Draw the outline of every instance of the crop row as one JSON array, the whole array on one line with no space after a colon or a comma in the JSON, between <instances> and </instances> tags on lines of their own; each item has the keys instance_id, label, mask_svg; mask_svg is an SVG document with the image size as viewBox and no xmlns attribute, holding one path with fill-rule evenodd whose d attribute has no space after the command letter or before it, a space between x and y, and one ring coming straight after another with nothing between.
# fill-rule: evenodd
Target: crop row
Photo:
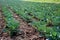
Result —
<instances>
[{"instance_id":1,"label":"crop row","mask_svg":"<svg viewBox=\"0 0 60 40\"><path fill-rule=\"evenodd\" d=\"M2 31L5 32L10 31L11 35L12 36L14 32L17 32L17 28L19 27L19 23L14 17L13 19L13 14L5 7L7 6L2 6L2 8L3 14L5 18L4 19L6 22L6 28Z\"/></svg>"}]
</instances>

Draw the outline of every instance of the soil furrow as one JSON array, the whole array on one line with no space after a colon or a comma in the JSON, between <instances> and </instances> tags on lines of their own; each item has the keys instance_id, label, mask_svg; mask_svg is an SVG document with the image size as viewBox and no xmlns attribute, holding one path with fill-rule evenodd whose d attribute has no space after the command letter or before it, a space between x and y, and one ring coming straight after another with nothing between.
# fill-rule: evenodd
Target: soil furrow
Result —
<instances>
[{"instance_id":1,"label":"soil furrow","mask_svg":"<svg viewBox=\"0 0 60 40\"><path fill-rule=\"evenodd\" d=\"M20 22L20 27L18 28L24 32L24 36L23 34L24 38L24 40L33 40L35 37L37 40L39 33L40 32L35 32L36 30L31 26L29 26L27 22L22 19L21 18L21 17L14 12L13 13L13 8L12 10L9 6L8 9L11 13L12 13L14 18Z\"/></svg>"}]
</instances>

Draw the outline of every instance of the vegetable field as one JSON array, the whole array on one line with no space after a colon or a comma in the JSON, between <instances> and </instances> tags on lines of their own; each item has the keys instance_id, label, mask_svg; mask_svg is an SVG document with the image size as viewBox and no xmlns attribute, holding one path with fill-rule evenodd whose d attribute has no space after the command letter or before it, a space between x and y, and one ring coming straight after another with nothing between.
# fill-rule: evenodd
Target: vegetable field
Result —
<instances>
[{"instance_id":1,"label":"vegetable field","mask_svg":"<svg viewBox=\"0 0 60 40\"><path fill-rule=\"evenodd\" d=\"M52 3L42 2L44 3L40 2L31 2L27 1L13 0L0 0L0 40L60 40L60 3Z\"/></svg>"}]
</instances>

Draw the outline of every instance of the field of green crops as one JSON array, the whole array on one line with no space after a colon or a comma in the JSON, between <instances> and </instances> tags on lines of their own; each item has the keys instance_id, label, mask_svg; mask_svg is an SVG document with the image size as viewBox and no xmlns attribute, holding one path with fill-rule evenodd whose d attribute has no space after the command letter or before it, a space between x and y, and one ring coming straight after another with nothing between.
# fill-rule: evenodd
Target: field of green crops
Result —
<instances>
[{"instance_id":1,"label":"field of green crops","mask_svg":"<svg viewBox=\"0 0 60 40\"><path fill-rule=\"evenodd\" d=\"M3 14L5 18L3 19L7 22L6 23L7 28L4 29L4 32L10 30L11 32L12 33L16 31L17 31L18 25L19 27L19 22L14 18L12 13L9 11L7 7L11 8L13 11L14 12L18 15L30 25L34 28L38 30L40 33L40 35L38 36L42 37L46 37L46 39L51 40L60 40L60 3L45 3L35 2L31 2L27 1L29 2L24 1L14 0L0 0L0 3L2 7Z\"/></svg>"},{"instance_id":2,"label":"field of green crops","mask_svg":"<svg viewBox=\"0 0 60 40\"><path fill-rule=\"evenodd\" d=\"M60 0L22 0L25 1L37 2L50 2L51 3L56 2L60 2Z\"/></svg>"}]
</instances>

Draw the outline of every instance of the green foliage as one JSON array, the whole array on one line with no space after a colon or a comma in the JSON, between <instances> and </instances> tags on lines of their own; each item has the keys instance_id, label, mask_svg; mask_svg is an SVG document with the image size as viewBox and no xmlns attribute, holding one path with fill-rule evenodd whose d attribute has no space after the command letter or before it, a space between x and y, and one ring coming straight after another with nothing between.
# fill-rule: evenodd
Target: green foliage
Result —
<instances>
[{"instance_id":1,"label":"green foliage","mask_svg":"<svg viewBox=\"0 0 60 40\"><path fill-rule=\"evenodd\" d=\"M14 10L16 13L17 14L26 21L32 20L31 22L29 22L35 28L40 32L42 33L39 35L43 36L49 39L49 40L59 40L60 38L59 38L59 35L60 35L60 4L57 4L57 3L38 3L38 2L24 2L24 1L17 1L17 0L12 1L12 2L10 0L6 1L7 4L12 8L12 10ZM2 8L3 10L5 12L3 13L6 18L5 19L7 23L7 26L10 28L10 30L13 29L14 32L14 29L16 29L18 27L18 22L16 22L14 18L12 18L12 14L7 9L5 9L5 7ZM38 21L37 20L32 20L33 19L33 17L37 17L35 19L37 18L37 19L40 19ZM31 14L31 15L28 15L28 14ZM49 23L51 23L50 25ZM11 33L13 34L12 32ZM51 26L51 25L53 25ZM11 3L10 2L11 2ZM3 3L2 3L3 4ZM9 16L8 15L9 15ZM49 25L48 24L49 24ZM48 26L47 25L48 25Z\"/></svg>"}]
</instances>

